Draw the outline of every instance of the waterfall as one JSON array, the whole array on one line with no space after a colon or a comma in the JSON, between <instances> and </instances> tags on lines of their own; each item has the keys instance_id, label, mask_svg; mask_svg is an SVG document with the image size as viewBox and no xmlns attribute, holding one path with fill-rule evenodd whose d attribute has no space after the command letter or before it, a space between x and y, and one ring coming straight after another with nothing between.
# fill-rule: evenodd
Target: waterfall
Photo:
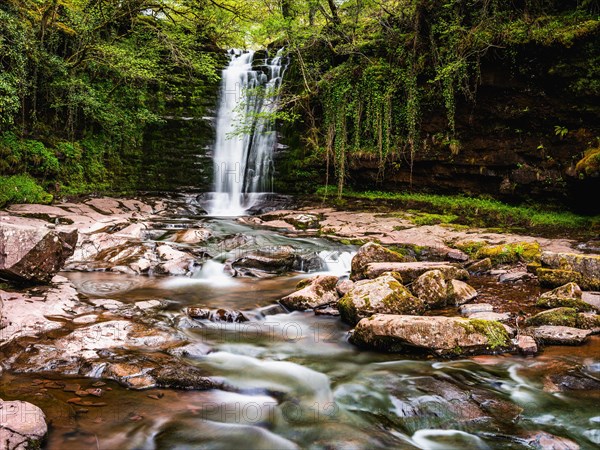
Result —
<instances>
[{"instance_id":1,"label":"waterfall","mask_svg":"<svg viewBox=\"0 0 600 450\"><path fill-rule=\"evenodd\" d=\"M222 84L216 126L216 139L214 149L214 191L210 197L207 210L210 215L219 216L238 216L244 214L245 210L254 205L261 193L272 192L274 171L272 155L277 144L273 114L276 110L279 98L279 89L286 67L282 48L273 59L265 59L264 71L253 67L255 51L230 50L230 64L222 71Z\"/></svg>"}]
</instances>

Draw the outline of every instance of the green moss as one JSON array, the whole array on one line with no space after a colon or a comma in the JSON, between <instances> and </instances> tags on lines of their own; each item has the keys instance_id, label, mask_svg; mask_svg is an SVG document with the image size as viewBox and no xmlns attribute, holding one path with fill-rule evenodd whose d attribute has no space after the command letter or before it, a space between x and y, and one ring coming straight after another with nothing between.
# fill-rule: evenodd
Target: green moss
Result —
<instances>
[{"instance_id":1,"label":"green moss","mask_svg":"<svg viewBox=\"0 0 600 450\"><path fill-rule=\"evenodd\" d=\"M558 297L552 298L546 298L542 297L537 300L536 306L544 308L558 308L562 307L571 308L579 312L593 311L591 310L595 309L589 304L580 299L572 298L562 298Z\"/></svg>"},{"instance_id":2,"label":"green moss","mask_svg":"<svg viewBox=\"0 0 600 450\"><path fill-rule=\"evenodd\" d=\"M577 328L586 329L591 329L600 328L600 315L594 314L577 314Z\"/></svg>"},{"instance_id":3,"label":"green moss","mask_svg":"<svg viewBox=\"0 0 600 450\"><path fill-rule=\"evenodd\" d=\"M498 227L503 230L511 230L516 228L527 229L529 233L555 233L567 230L573 232L594 232L598 225L600 218L580 215L565 211L550 211L544 205L526 206L512 206L493 199L459 196L450 196L403 192L393 192L371 191L358 192L348 189L344 189L343 196L348 199L361 199L376 202L385 202L399 209L413 209L425 212L429 214L437 214L446 216L453 215L457 216L456 223L460 225L491 227ZM319 188L316 193L321 196L332 194L331 189Z\"/></svg>"},{"instance_id":4,"label":"green moss","mask_svg":"<svg viewBox=\"0 0 600 450\"><path fill-rule=\"evenodd\" d=\"M496 246L482 246L477 252L476 259L490 258L494 264L503 263L528 262L536 262L540 260L541 254L539 243L520 242L518 243L508 244Z\"/></svg>"},{"instance_id":5,"label":"green moss","mask_svg":"<svg viewBox=\"0 0 600 450\"><path fill-rule=\"evenodd\" d=\"M489 348L493 350L503 348L509 347L510 343L510 338L504 326L499 322L480 319L469 319L459 324L464 328L468 334L477 333L485 336L487 340Z\"/></svg>"},{"instance_id":6,"label":"green moss","mask_svg":"<svg viewBox=\"0 0 600 450\"><path fill-rule=\"evenodd\" d=\"M576 327L577 323L577 312L574 308L561 307L539 313L534 316L527 319L526 321L526 325L531 326L541 326L545 325L560 326Z\"/></svg>"},{"instance_id":7,"label":"green moss","mask_svg":"<svg viewBox=\"0 0 600 450\"><path fill-rule=\"evenodd\" d=\"M453 214L445 214L423 213L419 213L411 219L416 225L429 225L444 224L448 224L452 223L458 219L458 216Z\"/></svg>"},{"instance_id":8,"label":"green moss","mask_svg":"<svg viewBox=\"0 0 600 450\"><path fill-rule=\"evenodd\" d=\"M581 285L583 279L582 275L578 272L568 270L556 269L539 268L536 273L541 286L553 288L562 286L570 282L573 282Z\"/></svg>"},{"instance_id":9,"label":"green moss","mask_svg":"<svg viewBox=\"0 0 600 450\"><path fill-rule=\"evenodd\" d=\"M14 203L33 203L48 204L52 202L53 196L47 192L29 175L16 175L8 177L0 176L0 207Z\"/></svg>"},{"instance_id":10,"label":"green moss","mask_svg":"<svg viewBox=\"0 0 600 450\"><path fill-rule=\"evenodd\" d=\"M473 259L475 259L479 250L486 245L485 242L479 241L469 241L458 244L454 246L468 255Z\"/></svg>"}]
</instances>

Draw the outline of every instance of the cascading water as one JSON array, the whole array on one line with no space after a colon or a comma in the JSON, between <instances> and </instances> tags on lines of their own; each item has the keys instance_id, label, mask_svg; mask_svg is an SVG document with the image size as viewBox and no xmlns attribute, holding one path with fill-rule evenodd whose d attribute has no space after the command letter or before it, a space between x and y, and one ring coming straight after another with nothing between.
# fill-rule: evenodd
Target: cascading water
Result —
<instances>
[{"instance_id":1,"label":"cascading water","mask_svg":"<svg viewBox=\"0 0 600 450\"><path fill-rule=\"evenodd\" d=\"M214 189L207 208L209 214L215 216L238 216L244 214L245 210L253 206L260 193L272 192L273 166L272 154L276 145L275 125L272 113L276 110L279 98L279 89L286 67L282 48L274 58L265 60L265 72L253 69L255 51L246 51L234 50L230 51L231 60L228 66L222 73L222 88L216 124L216 140L214 150Z\"/></svg>"}]
</instances>

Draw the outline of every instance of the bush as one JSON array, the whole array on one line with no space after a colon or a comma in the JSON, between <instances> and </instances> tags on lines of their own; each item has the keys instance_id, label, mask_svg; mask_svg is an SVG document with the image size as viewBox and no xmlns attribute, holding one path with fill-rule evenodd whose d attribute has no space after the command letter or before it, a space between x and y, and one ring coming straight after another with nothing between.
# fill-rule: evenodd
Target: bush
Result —
<instances>
[{"instance_id":1,"label":"bush","mask_svg":"<svg viewBox=\"0 0 600 450\"><path fill-rule=\"evenodd\" d=\"M53 201L53 196L47 192L29 175L16 175L8 177L0 175L0 207L13 203L34 203L47 204Z\"/></svg>"}]
</instances>

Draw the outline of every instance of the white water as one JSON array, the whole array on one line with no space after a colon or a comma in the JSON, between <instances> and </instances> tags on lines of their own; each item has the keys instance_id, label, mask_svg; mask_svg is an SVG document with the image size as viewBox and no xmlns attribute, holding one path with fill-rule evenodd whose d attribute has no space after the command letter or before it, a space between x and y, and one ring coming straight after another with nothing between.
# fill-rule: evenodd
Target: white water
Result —
<instances>
[{"instance_id":1,"label":"white water","mask_svg":"<svg viewBox=\"0 0 600 450\"><path fill-rule=\"evenodd\" d=\"M272 192L274 170L272 155L277 143L272 113L276 110L279 98L278 91L286 67L280 50L274 58L265 60L266 73L253 69L254 52L234 50L230 54L231 60L227 68L223 70L220 102L216 124L216 138L214 150L214 189L207 208L209 214L215 216L238 216L254 205L258 197L256 193ZM258 93L264 89L264 96Z\"/></svg>"}]
</instances>

